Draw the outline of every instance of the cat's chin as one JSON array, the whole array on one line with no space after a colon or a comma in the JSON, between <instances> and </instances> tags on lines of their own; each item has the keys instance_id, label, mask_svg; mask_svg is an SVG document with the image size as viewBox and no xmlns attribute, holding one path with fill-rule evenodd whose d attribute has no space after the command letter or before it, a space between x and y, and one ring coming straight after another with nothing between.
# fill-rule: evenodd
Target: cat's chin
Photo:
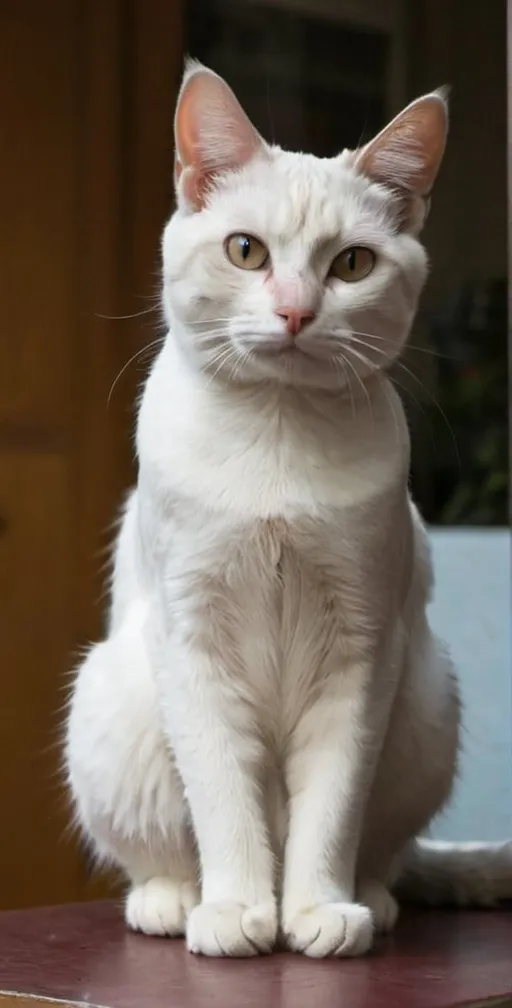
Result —
<instances>
[{"instance_id":1,"label":"cat's chin","mask_svg":"<svg viewBox=\"0 0 512 1008\"><path fill-rule=\"evenodd\" d=\"M248 381L274 381L281 384L312 389L333 389L342 387L345 383L342 375L333 365L329 357L311 353L295 344L291 346L260 346L253 350L246 364L239 370L238 375Z\"/></svg>"},{"instance_id":2,"label":"cat's chin","mask_svg":"<svg viewBox=\"0 0 512 1008\"><path fill-rule=\"evenodd\" d=\"M311 359L311 354L294 343L279 345L266 345L262 348L258 348L255 354L272 359L295 361L306 358Z\"/></svg>"}]
</instances>

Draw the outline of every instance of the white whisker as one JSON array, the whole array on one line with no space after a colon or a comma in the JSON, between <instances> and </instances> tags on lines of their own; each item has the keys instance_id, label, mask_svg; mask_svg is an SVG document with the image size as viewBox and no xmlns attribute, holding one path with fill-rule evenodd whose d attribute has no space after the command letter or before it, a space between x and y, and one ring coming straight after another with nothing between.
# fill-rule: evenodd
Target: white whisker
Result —
<instances>
[{"instance_id":1,"label":"white whisker","mask_svg":"<svg viewBox=\"0 0 512 1008\"><path fill-rule=\"evenodd\" d=\"M399 420L393 399L390 395L386 383L384 383L383 386L384 390L392 409L397 439L400 437L400 425ZM362 363L371 368L372 368L371 362L361 353L353 348L347 348L360 359Z\"/></svg>"},{"instance_id":2,"label":"white whisker","mask_svg":"<svg viewBox=\"0 0 512 1008\"><path fill-rule=\"evenodd\" d=\"M135 319L148 314L157 314L157 310L153 305L131 314L121 315L116 316L99 313L95 313L95 317L107 321L118 321Z\"/></svg>"},{"instance_id":3,"label":"white whisker","mask_svg":"<svg viewBox=\"0 0 512 1008\"><path fill-rule=\"evenodd\" d=\"M457 358L452 355L447 355L442 353L436 349L418 346L407 341L404 348L436 357L448 360L456 360ZM365 337L369 339L384 342L389 342L387 338L376 334L359 331L348 330L349 334L352 336L356 336ZM345 334L347 330L344 329Z\"/></svg>"},{"instance_id":4,"label":"white whisker","mask_svg":"<svg viewBox=\"0 0 512 1008\"><path fill-rule=\"evenodd\" d=\"M202 334L194 334L194 342L196 346L201 346L205 344L210 344L215 342L224 341L222 344L223 346L227 340L228 334L221 331L214 332L210 332Z\"/></svg>"},{"instance_id":5,"label":"white whisker","mask_svg":"<svg viewBox=\"0 0 512 1008\"><path fill-rule=\"evenodd\" d=\"M404 396L410 398L421 415L428 431L432 446L435 447L435 442L432 431L431 419L420 401L409 388L400 382L395 375L390 374L389 378L393 385L397 387L403 394L399 396L406 410L406 405L404 402Z\"/></svg>"},{"instance_id":6,"label":"white whisker","mask_svg":"<svg viewBox=\"0 0 512 1008\"><path fill-rule=\"evenodd\" d=\"M244 350L238 357L235 361L230 373L228 380L231 381L236 380L237 374L240 370L242 366L246 363L249 358L251 351Z\"/></svg>"},{"instance_id":7,"label":"white whisker","mask_svg":"<svg viewBox=\"0 0 512 1008\"><path fill-rule=\"evenodd\" d=\"M95 314L96 319L101 319L105 322L125 322L130 319L140 319L141 316L146 316L146 314L159 314L158 308L152 304L149 307L140 309L140 311L134 311L130 314L126 314L126 316L108 316L100 311L96 311Z\"/></svg>"},{"instance_id":8,"label":"white whisker","mask_svg":"<svg viewBox=\"0 0 512 1008\"><path fill-rule=\"evenodd\" d=\"M394 365L403 369L420 387L427 395L430 401L434 404L442 418L450 434L454 448L458 467L462 470L462 465L455 434L443 409L437 399L424 383L419 379L417 375L401 361L397 360Z\"/></svg>"},{"instance_id":9,"label":"white whisker","mask_svg":"<svg viewBox=\"0 0 512 1008\"><path fill-rule=\"evenodd\" d=\"M136 351L123 366L118 373L112 383L107 398L107 409L110 404L113 393L120 379L130 365L137 359L154 348L162 344L165 340L167 334L164 334Z\"/></svg>"},{"instance_id":10,"label":"white whisker","mask_svg":"<svg viewBox=\"0 0 512 1008\"><path fill-rule=\"evenodd\" d=\"M395 359L392 363L394 367L398 367L405 371L420 387L439 411L450 433L454 447L458 465L460 466L460 458L454 432L442 408L435 397L417 375L399 359ZM409 395L428 424L428 415L419 400L408 387L399 382L394 374L391 379L405 394ZM351 342L355 342L360 346L364 347L371 352L376 351L385 355L385 352L376 347L370 347L362 340L355 338L352 333ZM366 358L352 346L348 347L354 355L358 356L368 367L375 367L370 360Z\"/></svg>"},{"instance_id":11,"label":"white whisker","mask_svg":"<svg viewBox=\"0 0 512 1008\"><path fill-rule=\"evenodd\" d=\"M210 377L206 387L208 388L214 380L221 369L229 360L231 356L235 356L236 352L234 347L230 345L223 347L210 363L211 366L217 363L218 366Z\"/></svg>"},{"instance_id":12,"label":"white whisker","mask_svg":"<svg viewBox=\"0 0 512 1008\"><path fill-rule=\"evenodd\" d=\"M351 352L357 356L362 362L368 365L369 364L361 354L352 347L348 346L344 346L345 354L345 360L348 366L350 367L358 381L365 395L366 399L373 422L374 422L374 417L371 399L365 384L364 383L355 366L346 355L347 352Z\"/></svg>"},{"instance_id":13,"label":"white whisker","mask_svg":"<svg viewBox=\"0 0 512 1008\"><path fill-rule=\"evenodd\" d=\"M212 325L218 323L227 323L231 321L231 318L227 317L218 317L220 318L202 319L194 320L187 322L187 326L191 326Z\"/></svg>"},{"instance_id":14,"label":"white whisker","mask_svg":"<svg viewBox=\"0 0 512 1008\"><path fill-rule=\"evenodd\" d=\"M390 392L389 384L383 382L383 387L386 398L387 398L392 410L396 435L397 441L399 441L400 437L400 419L396 407L396 402Z\"/></svg>"},{"instance_id":15,"label":"white whisker","mask_svg":"<svg viewBox=\"0 0 512 1008\"><path fill-rule=\"evenodd\" d=\"M356 414L355 399L350 378L350 373L347 371L345 359L339 354L332 357L336 370L340 370L343 383L346 384L348 389L351 403L352 416L355 421Z\"/></svg>"},{"instance_id":16,"label":"white whisker","mask_svg":"<svg viewBox=\"0 0 512 1008\"><path fill-rule=\"evenodd\" d=\"M378 353L382 355L385 359L388 359L388 355L385 350L379 347L373 347L364 340L352 333L350 337L345 344L347 346L352 346L354 343L373 353ZM368 360L368 366L374 367L374 365Z\"/></svg>"}]
</instances>

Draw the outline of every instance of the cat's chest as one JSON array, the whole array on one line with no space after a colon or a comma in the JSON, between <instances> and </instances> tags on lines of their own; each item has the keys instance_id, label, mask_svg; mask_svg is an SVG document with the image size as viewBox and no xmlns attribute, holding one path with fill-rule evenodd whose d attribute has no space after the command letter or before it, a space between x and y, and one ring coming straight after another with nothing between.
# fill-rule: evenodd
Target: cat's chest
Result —
<instances>
[{"instance_id":1,"label":"cat's chest","mask_svg":"<svg viewBox=\"0 0 512 1008\"><path fill-rule=\"evenodd\" d=\"M344 584L349 577L354 555L354 537L343 533L353 523L346 523L343 515L331 511L320 520L304 516L291 521L283 516L256 519L241 523L231 522L222 517L194 521L168 555L169 570L180 568L185 579L197 585L203 582L205 593L212 590L240 605L242 612L251 613L258 605L264 613L284 612L291 605L298 617L297 600L309 600L309 610L313 608L310 597L315 596L329 607L334 597L342 598Z\"/></svg>"},{"instance_id":2,"label":"cat's chest","mask_svg":"<svg viewBox=\"0 0 512 1008\"><path fill-rule=\"evenodd\" d=\"M347 639L366 634L385 595L383 580L370 574L365 558L381 555L379 548L360 551L352 536L344 533L333 512L325 522L307 517L291 522L282 516L239 523L228 521L225 515L180 507L180 519L156 569L159 590L163 589L169 626L187 626L187 634L223 658L226 674L236 682L241 678L258 709L275 712L277 721L267 718L269 731L277 731L275 741L294 724L300 706L330 663L338 668Z\"/></svg>"},{"instance_id":3,"label":"cat's chest","mask_svg":"<svg viewBox=\"0 0 512 1008\"><path fill-rule=\"evenodd\" d=\"M282 734L294 724L298 711L329 662L338 661L342 641L367 609L369 600L368 586L361 581L354 583L348 551L332 529L306 521L293 524L280 517L256 522L241 535L225 543L223 559L217 575L205 589L213 603L207 606L210 619L215 606L219 605L218 626L223 627L223 617L228 614L229 631L234 641L248 687L259 700L259 706L266 711L273 710L277 719L267 718L267 729L274 733L277 746Z\"/></svg>"},{"instance_id":4,"label":"cat's chest","mask_svg":"<svg viewBox=\"0 0 512 1008\"><path fill-rule=\"evenodd\" d=\"M310 508L299 509L296 503L276 514L265 515L240 513L237 509L212 506L211 495L206 492L202 503L176 493L167 501L150 496L145 508L143 494L140 509L143 548L141 560L155 571L157 578L177 586L176 590L219 590L246 602L262 594L274 597L297 590L304 592L306 586L327 595L341 594L345 583L353 590L355 580L363 581L371 574L375 583L374 565L392 539L391 529L396 520L396 502L389 493L385 501L379 497L357 505L342 502L334 506L312 501Z\"/></svg>"},{"instance_id":5,"label":"cat's chest","mask_svg":"<svg viewBox=\"0 0 512 1008\"><path fill-rule=\"evenodd\" d=\"M232 558L233 568L228 560L228 580L238 585L239 597L259 602L264 610L273 612L286 636L286 627L294 633L298 623L304 624L343 605L346 554L341 539L325 524L307 521L292 523L281 517L257 521L241 545L241 552L246 555L246 562L240 565L240 555L234 552Z\"/></svg>"}]
</instances>

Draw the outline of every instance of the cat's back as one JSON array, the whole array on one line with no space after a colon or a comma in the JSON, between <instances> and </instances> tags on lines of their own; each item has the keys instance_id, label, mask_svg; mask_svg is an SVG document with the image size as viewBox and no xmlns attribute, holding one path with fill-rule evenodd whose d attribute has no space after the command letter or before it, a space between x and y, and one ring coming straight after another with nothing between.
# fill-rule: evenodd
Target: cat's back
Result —
<instances>
[{"instance_id":1,"label":"cat's back","mask_svg":"<svg viewBox=\"0 0 512 1008\"><path fill-rule=\"evenodd\" d=\"M111 580L111 601L109 617L109 633L113 634L123 623L127 616L133 616L134 607L143 607L145 603L144 581L140 565L139 546L140 529L138 493L137 489L133 489L128 495L121 512L117 537L114 549Z\"/></svg>"}]
</instances>

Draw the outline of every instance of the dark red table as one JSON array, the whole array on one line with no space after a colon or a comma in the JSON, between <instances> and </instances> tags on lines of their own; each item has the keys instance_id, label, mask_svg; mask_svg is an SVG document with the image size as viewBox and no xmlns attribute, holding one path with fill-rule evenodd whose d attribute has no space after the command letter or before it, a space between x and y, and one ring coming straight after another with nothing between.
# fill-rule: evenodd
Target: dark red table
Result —
<instances>
[{"instance_id":1,"label":"dark red table","mask_svg":"<svg viewBox=\"0 0 512 1008\"><path fill-rule=\"evenodd\" d=\"M127 934L118 905L106 902L0 914L0 992L14 992L75 1003L116 1008L320 1008L438 1008L485 1003L512 1004L512 910L463 913L424 911L404 914L395 935L381 942L371 957L355 961L311 961L298 956L277 953L271 957L239 961L197 959L186 952L182 942ZM0 1008L30 1002L0 997Z\"/></svg>"}]
</instances>

